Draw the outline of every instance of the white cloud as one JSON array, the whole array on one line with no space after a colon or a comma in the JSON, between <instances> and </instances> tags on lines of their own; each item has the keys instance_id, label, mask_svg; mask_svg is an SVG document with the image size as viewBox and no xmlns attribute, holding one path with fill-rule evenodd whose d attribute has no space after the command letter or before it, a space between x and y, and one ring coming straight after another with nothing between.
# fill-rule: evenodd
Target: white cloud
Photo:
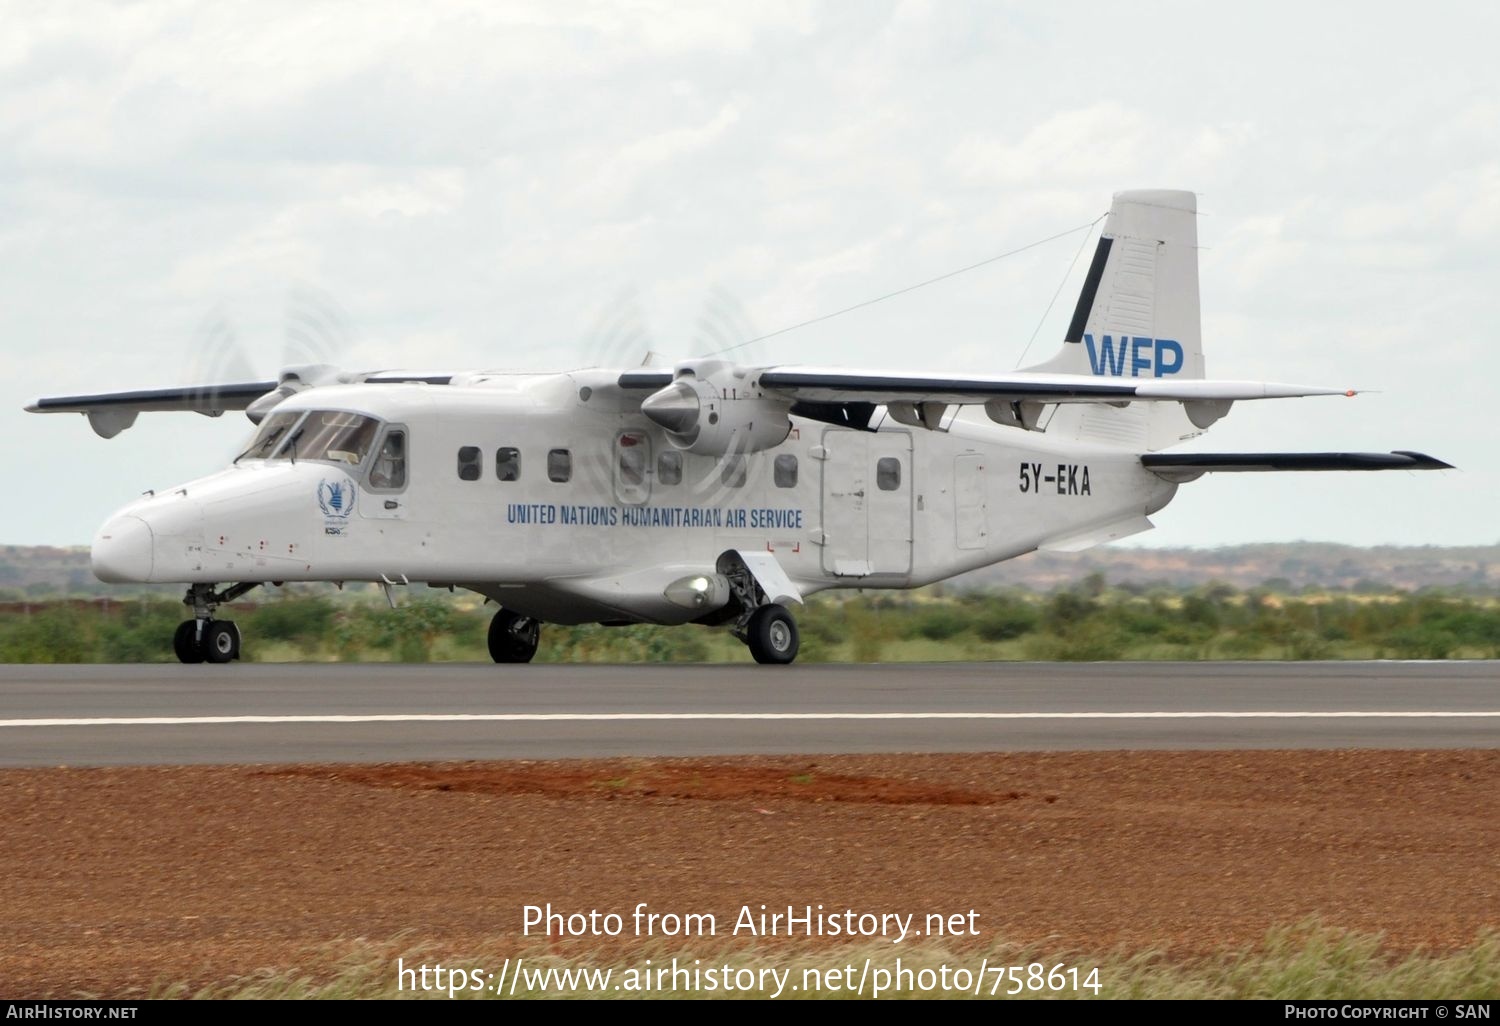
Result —
<instances>
[{"instance_id":1,"label":"white cloud","mask_svg":"<svg viewBox=\"0 0 1500 1026\"><path fill-rule=\"evenodd\" d=\"M1118 182L1152 183L1160 173L1164 155L1168 158L1172 175L1179 184L1191 181L1238 157L1253 140L1256 133L1248 124L1231 123L1194 126L1169 120L1111 100L1053 114L1018 138L989 133L971 135L954 148L948 159L959 175L1000 188L1033 187L1095 181L1103 171Z\"/></svg>"}]
</instances>

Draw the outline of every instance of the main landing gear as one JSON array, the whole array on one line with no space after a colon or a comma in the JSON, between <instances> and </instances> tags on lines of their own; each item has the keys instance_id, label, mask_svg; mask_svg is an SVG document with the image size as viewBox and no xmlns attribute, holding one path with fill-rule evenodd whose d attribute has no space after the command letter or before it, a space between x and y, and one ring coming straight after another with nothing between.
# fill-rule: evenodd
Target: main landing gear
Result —
<instances>
[{"instance_id":1,"label":"main landing gear","mask_svg":"<svg viewBox=\"0 0 1500 1026\"><path fill-rule=\"evenodd\" d=\"M179 661L186 664L211 663L226 663L241 658L241 635L234 621L213 619L212 615L219 604L230 602L258 586L260 582L235 584L221 592L215 592L210 584L195 584L190 586L184 599L184 604L194 607L194 618L181 623L174 634L173 649Z\"/></svg>"},{"instance_id":2,"label":"main landing gear","mask_svg":"<svg viewBox=\"0 0 1500 1026\"><path fill-rule=\"evenodd\" d=\"M781 605L772 603L756 608L747 621L742 639L747 644L754 659L761 664L790 664L795 658L800 646L800 637L796 624L789 611Z\"/></svg>"},{"instance_id":3,"label":"main landing gear","mask_svg":"<svg viewBox=\"0 0 1500 1026\"><path fill-rule=\"evenodd\" d=\"M730 608L739 610L733 617L731 630L734 636L746 644L758 664L789 665L796 658L800 645L800 635L791 613L782 605L771 601L749 569L737 555L726 553L718 562L717 569L729 582L734 598Z\"/></svg>"},{"instance_id":4,"label":"main landing gear","mask_svg":"<svg viewBox=\"0 0 1500 1026\"><path fill-rule=\"evenodd\" d=\"M540 622L532 618L522 616L511 611L502 609L492 619L488 634L488 648L495 663L529 663L535 655L539 642Z\"/></svg>"}]
</instances>

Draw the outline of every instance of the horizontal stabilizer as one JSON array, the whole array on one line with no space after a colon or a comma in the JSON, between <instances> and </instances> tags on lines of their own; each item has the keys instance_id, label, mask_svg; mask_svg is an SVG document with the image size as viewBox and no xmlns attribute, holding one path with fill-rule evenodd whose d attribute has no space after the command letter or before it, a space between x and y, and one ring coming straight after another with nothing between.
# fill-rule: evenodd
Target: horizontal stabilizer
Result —
<instances>
[{"instance_id":1,"label":"horizontal stabilizer","mask_svg":"<svg viewBox=\"0 0 1500 1026\"><path fill-rule=\"evenodd\" d=\"M1143 466L1167 480L1189 481L1206 472L1356 471L1395 470L1430 470L1453 469L1452 465L1425 454L1409 451L1395 451L1388 453L1184 453L1151 453L1140 456Z\"/></svg>"}]
</instances>

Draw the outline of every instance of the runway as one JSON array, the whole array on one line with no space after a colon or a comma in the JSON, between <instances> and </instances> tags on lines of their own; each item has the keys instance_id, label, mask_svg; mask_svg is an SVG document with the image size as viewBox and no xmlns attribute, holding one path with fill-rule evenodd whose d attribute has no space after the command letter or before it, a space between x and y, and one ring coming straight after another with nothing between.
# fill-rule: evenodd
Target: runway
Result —
<instances>
[{"instance_id":1,"label":"runway","mask_svg":"<svg viewBox=\"0 0 1500 1026\"><path fill-rule=\"evenodd\" d=\"M1290 663L808 665L782 669L738 666L248 665L0 666L0 766L344 762L675 755L1141 749L1308 748L1500 748L1500 662Z\"/></svg>"}]
</instances>

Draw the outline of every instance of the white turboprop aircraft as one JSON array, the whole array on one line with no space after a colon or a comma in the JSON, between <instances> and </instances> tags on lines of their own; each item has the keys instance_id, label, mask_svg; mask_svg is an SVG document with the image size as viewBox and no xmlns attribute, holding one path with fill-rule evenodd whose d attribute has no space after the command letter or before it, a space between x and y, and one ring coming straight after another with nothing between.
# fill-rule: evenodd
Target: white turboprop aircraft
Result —
<instances>
[{"instance_id":1,"label":"white turboprop aircraft","mask_svg":"<svg viewBox=\"0 0 1500 1026\"><path fill-rule=\"evenodd\" d=\"M205 478L148 494L114 513L92 541L93 572L106 582L181 582L194 615L177 629L173 647L182 662L229 662L240 655L240 631L215 611L265 581L351 581L467 588L497 602L488 645L496 662L529 662L543 623L728 624L761 663L790 663L798 652L798 630L787 606L825 588L914 588L1039 549L1078 550L1146 530L1180 484L1215 471L1441 469L1449 465L1418 452L1166 454L1159 451L1200 434L1241 400L1351 394L1343 389L1206 379L1200 333L1195 196L1181 191L1132 191L1116 195L1064 342L1052 360L1006 376L955 376L796 366L742 366L709 357L681 362L674 371L590 369L563 373L346 374L329 367L290 368L276 381L38 399L28 411L84 413L106 439L131 426L139 412L244 410L260 431L231 467Z\"/></svg>"}]
</instances>

